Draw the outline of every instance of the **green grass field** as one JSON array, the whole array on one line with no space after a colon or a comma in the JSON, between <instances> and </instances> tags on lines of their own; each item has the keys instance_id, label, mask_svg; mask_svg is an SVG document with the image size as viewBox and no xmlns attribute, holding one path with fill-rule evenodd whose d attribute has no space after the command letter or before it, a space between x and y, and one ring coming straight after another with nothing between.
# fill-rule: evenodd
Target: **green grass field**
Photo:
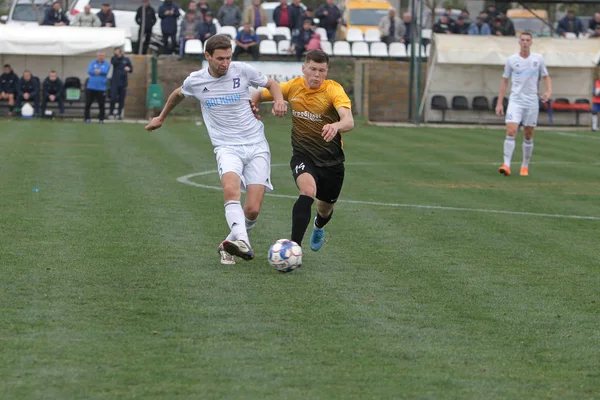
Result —
<instances>
[{"instance_id":1,"label":"green grass field","mask_svg":"<svg viewBox=\"0 0 600 400\"><path fill-rule=\"evenodd\" d=\"M502 130L371 127L361 122L345 139L347 159L346 182L322 251L313 254L306 246L303 267L286 275L267 266L266 253L271 242L289 236L292 198L266 197L258 225L251 235L258 258L227 267L220 265L216 249L227 233L221 192L177 182L179 176L215 170L214 155L204 128L188 121L172 122L159 131L147 134L142 125L3 121L0 137L0 266L0 399L395 399L587 399L600 398L600 196L599 136L586 132L537 132L529 179L517 176L521 153L519 137L511 178L504 178L495 171L502 159ZM297 195L288 166L290 121L266 120L273 155L272 179L278 195ZM219 186L216 172L190 178L191 183Z\"/></svg>"}]
</instances>

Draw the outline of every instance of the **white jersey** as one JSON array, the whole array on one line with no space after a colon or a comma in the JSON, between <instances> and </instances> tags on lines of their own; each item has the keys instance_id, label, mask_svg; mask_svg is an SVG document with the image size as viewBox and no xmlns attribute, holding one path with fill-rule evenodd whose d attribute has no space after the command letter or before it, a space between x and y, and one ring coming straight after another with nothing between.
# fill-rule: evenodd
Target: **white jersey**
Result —
<instances>
[{"instance_id":1,"label":"white jersey","mask_svg":"<svg viewBox=\"0 0 600 400\"><path fill-rule=\"evenodd\" d=\"M507 59L503 76L505 78L512 78L511 92L509 100L509 103L514 103L521 106L530 107L537 107L539 103L539 81L540 77L548 76L548 72L545 65L543 57L540 54L532 53L526 58L521 57L519 53L512 55Z\"/></svg>"},{"instance_id":2,"label":"white jersey","mask_svg":"<svg viewBox=\"0 0 600 400\"><path fill-rule=\"evenodd\" d=\"M191 73L185 80L182 86L182 93L187 97L196 97L200 102L204 121L213 146L232 145L252 145L265 140L263 123L254 116L249 103L251 98L249 87L263 87L267 84L268 78L251 66L240 62L231 62L227 73L219 78L215 78L210 75L207 68Z\"/></svg>"}]
</instances>

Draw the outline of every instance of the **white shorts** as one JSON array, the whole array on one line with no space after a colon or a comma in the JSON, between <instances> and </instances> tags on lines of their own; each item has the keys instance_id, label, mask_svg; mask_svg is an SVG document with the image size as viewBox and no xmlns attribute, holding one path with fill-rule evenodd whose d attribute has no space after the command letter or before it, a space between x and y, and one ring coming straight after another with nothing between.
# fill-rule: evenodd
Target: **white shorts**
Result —
<instances>
[{"instance_id":1,"label":"white shorts","mask_svg":"<svg viewBox=\"0 0 600 400\"><path fill-rule=\"evenodd\" d=\"M536 127L539 113L539 105L529 106L524 106L517 104L513 102L509 102L506 112L505 123L514 123L521 124L528 127Z\"/></svg>"},{"instance_id":2,"label":"white shorts","mask_svg":"<svg viewBox=\"0 0 600 400\"><path fill-rule=\"evenodd\" d=\"M265 186L267 191L272 191L273 187L271 183L270 175L271 157L269 145L266 140L260 143L249 145L231 145L217 146L214 150L216 157L219 175L220 179L226 172L235 172L241 179L242 186L245 190L249 184L259 184Z\"/></svg>"}]
</instances>

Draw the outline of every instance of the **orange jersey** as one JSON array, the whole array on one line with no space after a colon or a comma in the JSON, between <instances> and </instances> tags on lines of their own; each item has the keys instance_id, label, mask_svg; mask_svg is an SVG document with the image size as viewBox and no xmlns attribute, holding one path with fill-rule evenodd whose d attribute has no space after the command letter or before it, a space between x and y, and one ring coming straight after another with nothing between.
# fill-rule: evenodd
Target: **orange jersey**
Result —
<instances>
[{"instance_id":1,"label":"orange jersey","mask_svg":"<svg viewBox=\"0 0 600 400\"><path fill-rule=\"evenodd\" d=\"M292 146L294 154L302 154L310 157L317 166L324 167L335 165L344 162L343 144L340 131L331 142L327 142L321 137L323 125L339 122L340 118L337 109L341 107L351 108L351 102L341 85L333 80L325 80L317 90L308 88L303 77L299 77L280 84L284 99L289 102L292 113ZM273 99L267 89L262 92L263 100L268 101Z\"/></svg>"},{"instance_id":2,"label":"orange jersey","mask_svg":"<svg viewBox=\"0 0 600 400\"><path fill-rule=\"evenodd\" d=\"M600 96L597 96L595 92L596 90L600 89L600 80L596 80L594 85L594 89L593 94L592 103L596 104L600 104Z\"/></svg>"}]
</instances>

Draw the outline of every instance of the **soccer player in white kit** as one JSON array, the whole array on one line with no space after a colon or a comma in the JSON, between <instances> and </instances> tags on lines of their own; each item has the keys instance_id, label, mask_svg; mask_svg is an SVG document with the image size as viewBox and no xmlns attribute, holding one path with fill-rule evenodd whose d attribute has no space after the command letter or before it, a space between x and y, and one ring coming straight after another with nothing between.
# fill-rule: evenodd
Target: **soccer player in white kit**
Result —
<instances>
[{"instance_id":1,"label":"soccer player in white kit","mask_svg":"<svg viewBox=\"0 0 600 400\"><path fill-rule=\"evenodd\" d=\"M521 33L519 38L520 52L509 57L506 62L495 112L499 116L504 114L503 100L508 84L508 78L512 78L511 92L506 113L506 137L504 143L504 161L498 172L507 176L511 176L510 165L515 146L515 141L519 126L522 122L524 128L524 138L522 147L523 157L520 173L521 176L529 176L528 169L533 149L533 133L537 122L539 111L539 78L543 77L546 88L546 92L540 97L544 103L550 98L552 90L551 81L542 56L538 54L530 52L532 37L530 33Z\"/></svg>"},{"instance_id":2,"label":"soccer player in white kit","mask_svg":"<svg viewBox=\"0 0 600 400\"><path fill-rule=\"evenodd\" d=\"M250 86L268 88L274 99L273 114L279 117L285 116L287 109L279 84L245 63L231 62L232 51L231 40L226 35L215 35L206 42L205 55L210 67L191 73L185 80L182 87L175 89L168 99L160 115L152 119L145 129L150 131L160 128L168 115L185 97L195 97L200 101L202 113L214 150L224 193L225 217L231 232L218 248L222 264L235 264L234 255L249 261L255 257L249 241L248 231L254 227L263 201L265 190L272 190L270 175L270 149L265 137L263 123L256 118L250 103ZM241 204L241 191L242 185L246 190L246 199L243 210Z\"/></svg>"}]
</instances>

